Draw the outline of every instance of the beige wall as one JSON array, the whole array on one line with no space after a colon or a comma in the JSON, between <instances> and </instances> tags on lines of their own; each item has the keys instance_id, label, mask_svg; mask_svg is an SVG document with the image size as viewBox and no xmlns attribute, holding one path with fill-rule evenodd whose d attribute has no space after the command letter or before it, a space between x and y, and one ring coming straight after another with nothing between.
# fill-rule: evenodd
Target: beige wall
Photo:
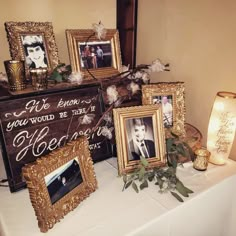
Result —
<instances>
[{"instance_id":1,"label":"beige wall","mask_svg":"<svg viewBox=\"0 0 236 236\"><path fill-rule=\"evenodd\" d=\"M236 18L236 1L232 0L220 1L222 0L202 0L198 1L180 0L139 0L138 30L137 63L149 63L157 57L163 60L164 63L169 62L171 66L171 72L167 73L152 74L152 81L184 81L186 85L186 108L187 112L186 117L187 121L197 127L202 131L205 143L208 122L211 108L216 92L222 90L236 92L236 68L235 64L236 58L236 30L235 26ZM68 52L65 35L65 29L74 28L78 29L83 28L91 28L91 24L101 20L107 28L115 28L116 24L116 0L93 0L89 1L81 0L36 0L0 0L0 43L1 47L0 54L0 71L4 72L3 61L10 58L9 49L4 26L4 21L52 21L55 35L59 51L59 57L61 62L69 63ZM236 141L231 156L236 157Z\"/></svg>"},{"instance_id":2,"label":"beige wall","mask_svg":"<svg viewBox=\"0 0 236 236\"><path fill-rule=\"evenodd\" d=\"M0 54L0 71L5 72L3 64L4 60L10 59L9 46L6 35L4 26L4 22L9 21L29 21L44 22L48 21L53 23L54 32L59 52L59 58L61 62L69 63L69 59L65 33L65 29L81 29L86 28L90 29L92 27L92 23L97 23L101 20L106 28L116 28L116 0L92 0L88 1L84 0L22 0L0 0L0 43L1 47Z\"/></svg>"},{"instance_id":3,"label":"beige wall","mask_svg":"<svg viewBox=\"0 0 236 236\"><path fill-rule=\"evenodd\" d=\"M169 62L171 66L171 73L157 73L152 76L152 81L184 81L186 86L186 116L187 122L192 124L200 129L204 137L204 145L206 141L207 128L212 105L216 92L222 90L236 92L236 29L235 25L236 19L236 1L232 0L220 1L222 0L201 0L197 1L181 0L139 0L138 22L137 63L150 63L153 59L158 58L162 59L165 63ZM230 156L236 158L236 140Z\"/></svg>"}]
</instances>

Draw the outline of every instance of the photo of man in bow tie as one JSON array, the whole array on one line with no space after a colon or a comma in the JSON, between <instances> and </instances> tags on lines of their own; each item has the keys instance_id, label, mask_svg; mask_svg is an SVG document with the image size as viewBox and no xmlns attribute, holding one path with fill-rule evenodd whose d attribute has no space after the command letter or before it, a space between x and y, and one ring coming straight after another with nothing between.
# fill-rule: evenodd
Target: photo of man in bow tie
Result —
<instances>
[{"instance_id":1,"label":"photo of man in bow tie","mask_svg":"<svg viewBox=\"0 0 236 236\"><path fill-rule=\"evenodd\" d=\"M152 118L150 117L147 117L143 118L139 118L129 119L125 122L127 122L127 132L129 143L128 148L129 150L128 155L128 159L131 160L140 160L140 156L142 156L146 158L156 157L155 145L153 141L153 135ZM129 136L131 136L131 140L130 141Z\"/></svg>"}]
</instances>

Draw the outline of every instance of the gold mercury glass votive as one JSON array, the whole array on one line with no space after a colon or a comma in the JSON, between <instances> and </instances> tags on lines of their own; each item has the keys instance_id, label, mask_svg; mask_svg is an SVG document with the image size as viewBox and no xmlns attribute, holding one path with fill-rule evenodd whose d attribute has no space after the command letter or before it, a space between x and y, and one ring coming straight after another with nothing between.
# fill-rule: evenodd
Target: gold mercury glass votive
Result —
<instances>
[{"instance_id":1,"label":"gold mercury glass votive","mask_svg":"<svg viewBox=\"0 0 236 236\"><path fill-rule=\"evenodd\" d=\"M37 68L35 69L30 69L30 77L32 81L32 85L34 90L42 90L47 89L48 81L47 74L48 76L48 70L45 68Z\"/></svg>"},{"instance_id":2,"label":"gold mercury glass votive","mask_svg":"<svg viewBox=\"0 0 236 236\"><path fill-rule=\"evenodd\" d=\"M6 60L8 61L4 61L4 64L6 72L8 78L9 88L12 91L16 91L23 90L26 88L25 69L24 61L18 60Z\"/></svg>"},{"instance_id":3,"label":"gold mercury glass votive","mask_svg":"<svg viewBox=\"0 0 236 236\"><path fill-rule=\"evenodd\" d=\"M195 151L196 157L195 161L194 159L193 167L198 170L203 171L207 169L209 159L211 154L208 150L204 148L200 148Z\"/></svg>"}]
</instances>

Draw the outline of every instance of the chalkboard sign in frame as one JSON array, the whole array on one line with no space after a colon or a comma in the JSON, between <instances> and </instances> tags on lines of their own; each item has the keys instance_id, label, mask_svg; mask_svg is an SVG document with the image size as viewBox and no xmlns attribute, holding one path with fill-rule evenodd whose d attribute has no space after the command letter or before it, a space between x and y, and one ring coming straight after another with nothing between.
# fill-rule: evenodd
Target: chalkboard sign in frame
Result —
<instances>
[{"instance_id":1,"label":"chalkboard sign in frame","mask_svg":"<svg viewBox=\"0 0 236 236\"><path fill-rule=\"evenodd\" d=\"M103 104L100 92L100 84L92 84L88 85L80 86L64 89L38 92L6 97L0 101L0 113L1 137L2 154L11 193L26 187L26 185L22 178L21 170L24 165L32 162L43 155L45 155L82 135L86 135L89 141L89 147L93 161L96 162L103 160L112 156L112 152L111 145L108 139L101 134L103 124L100 124L97 130L91 133L92 128L96 126L103 113ZM89 119L83 119L85 116Z\"/></svg>"}]
</instances>

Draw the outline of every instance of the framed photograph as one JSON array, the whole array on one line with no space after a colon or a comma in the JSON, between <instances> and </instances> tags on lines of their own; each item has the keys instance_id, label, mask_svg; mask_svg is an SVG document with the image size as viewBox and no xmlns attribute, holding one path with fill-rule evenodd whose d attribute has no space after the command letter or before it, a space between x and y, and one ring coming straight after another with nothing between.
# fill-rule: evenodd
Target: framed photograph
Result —
<instances>
[{"instance_id":1,"label":"framed photograph","mask_svg":"<svg viewBox=\"0 0 236 236\"><path fill-rule=\"evenodd\" d=\"M26 72L29 76L29 69L34 68L47 68L49 72L58 65L58 50L56 45L55 38L53 31L52 22L5 22L5 27L9 43L10 53L13 60L24 60L25 62Z\"/></svg>"},{"instance_id":2,"label":"framed photograph","mask_svg":"<svg viewBox=\"0 0 236 236\"><path fill-rule=\"evenodd\" d=\"M118 164L119 174L121 175L127 173L132 172L139 166L140 162L140 156L147 158L150 168L157 166L163 166L166 164L165 149L165 136L163 124L161 105L148 105L146 106L138 106L128 107L113 109L115 130L117 149Z\"/></svg>"},{"instance_id":3,"label":"framed photograph","mask_svg":"<svg viewBox=\"0 0 236 236\"><path fill-rule=\"evenodd\" d=\"M53 227L55 223L60 221L65 215L75 208L97 188L97 182L95 176L92 159L91 158L87 138L82 136L75 141L69 143L63 147L53 151L52 153L38 159L34 163L28 164L22 169L22 172L27 184L29 191L31 202L34 208L38 221L38 225L41 232L46 232Z\"/></svg>"},{"instance_id":4,"label":"framed photograph","mask_svg":"<svg viewBox=\"0 0 236 236\"><path fill-rule=\"evenodd\" d=\"M161 83L151 84L142 86L142 105L153 104L161 104L163 113L163 122L165 128L171 128L180 135L185 135L185 130L184 126L185 122L185 104L184 93L185 89L184 82L171 82L167 83L163 82Z\"/></svg>"},{"instance_id":5,"label":"framed photograph","mask_svg":"<svg viewBox=\"0 0 236 236\"><path fill-rule=\"evenodd\" d=\"M76 72L80 72L84 73L87 79L92 79L91 74L98 79L109 77L113 75L118 74L121 67L121 57L119 37L118 31L114 29L108 29L106 34L106 38L102 40L96 38L93 30L81 29L82 30L71 29L67 29L66 32L67 41L69 53L70 61L72 67L72 71Z\"/></svg>"}]
</instances>

